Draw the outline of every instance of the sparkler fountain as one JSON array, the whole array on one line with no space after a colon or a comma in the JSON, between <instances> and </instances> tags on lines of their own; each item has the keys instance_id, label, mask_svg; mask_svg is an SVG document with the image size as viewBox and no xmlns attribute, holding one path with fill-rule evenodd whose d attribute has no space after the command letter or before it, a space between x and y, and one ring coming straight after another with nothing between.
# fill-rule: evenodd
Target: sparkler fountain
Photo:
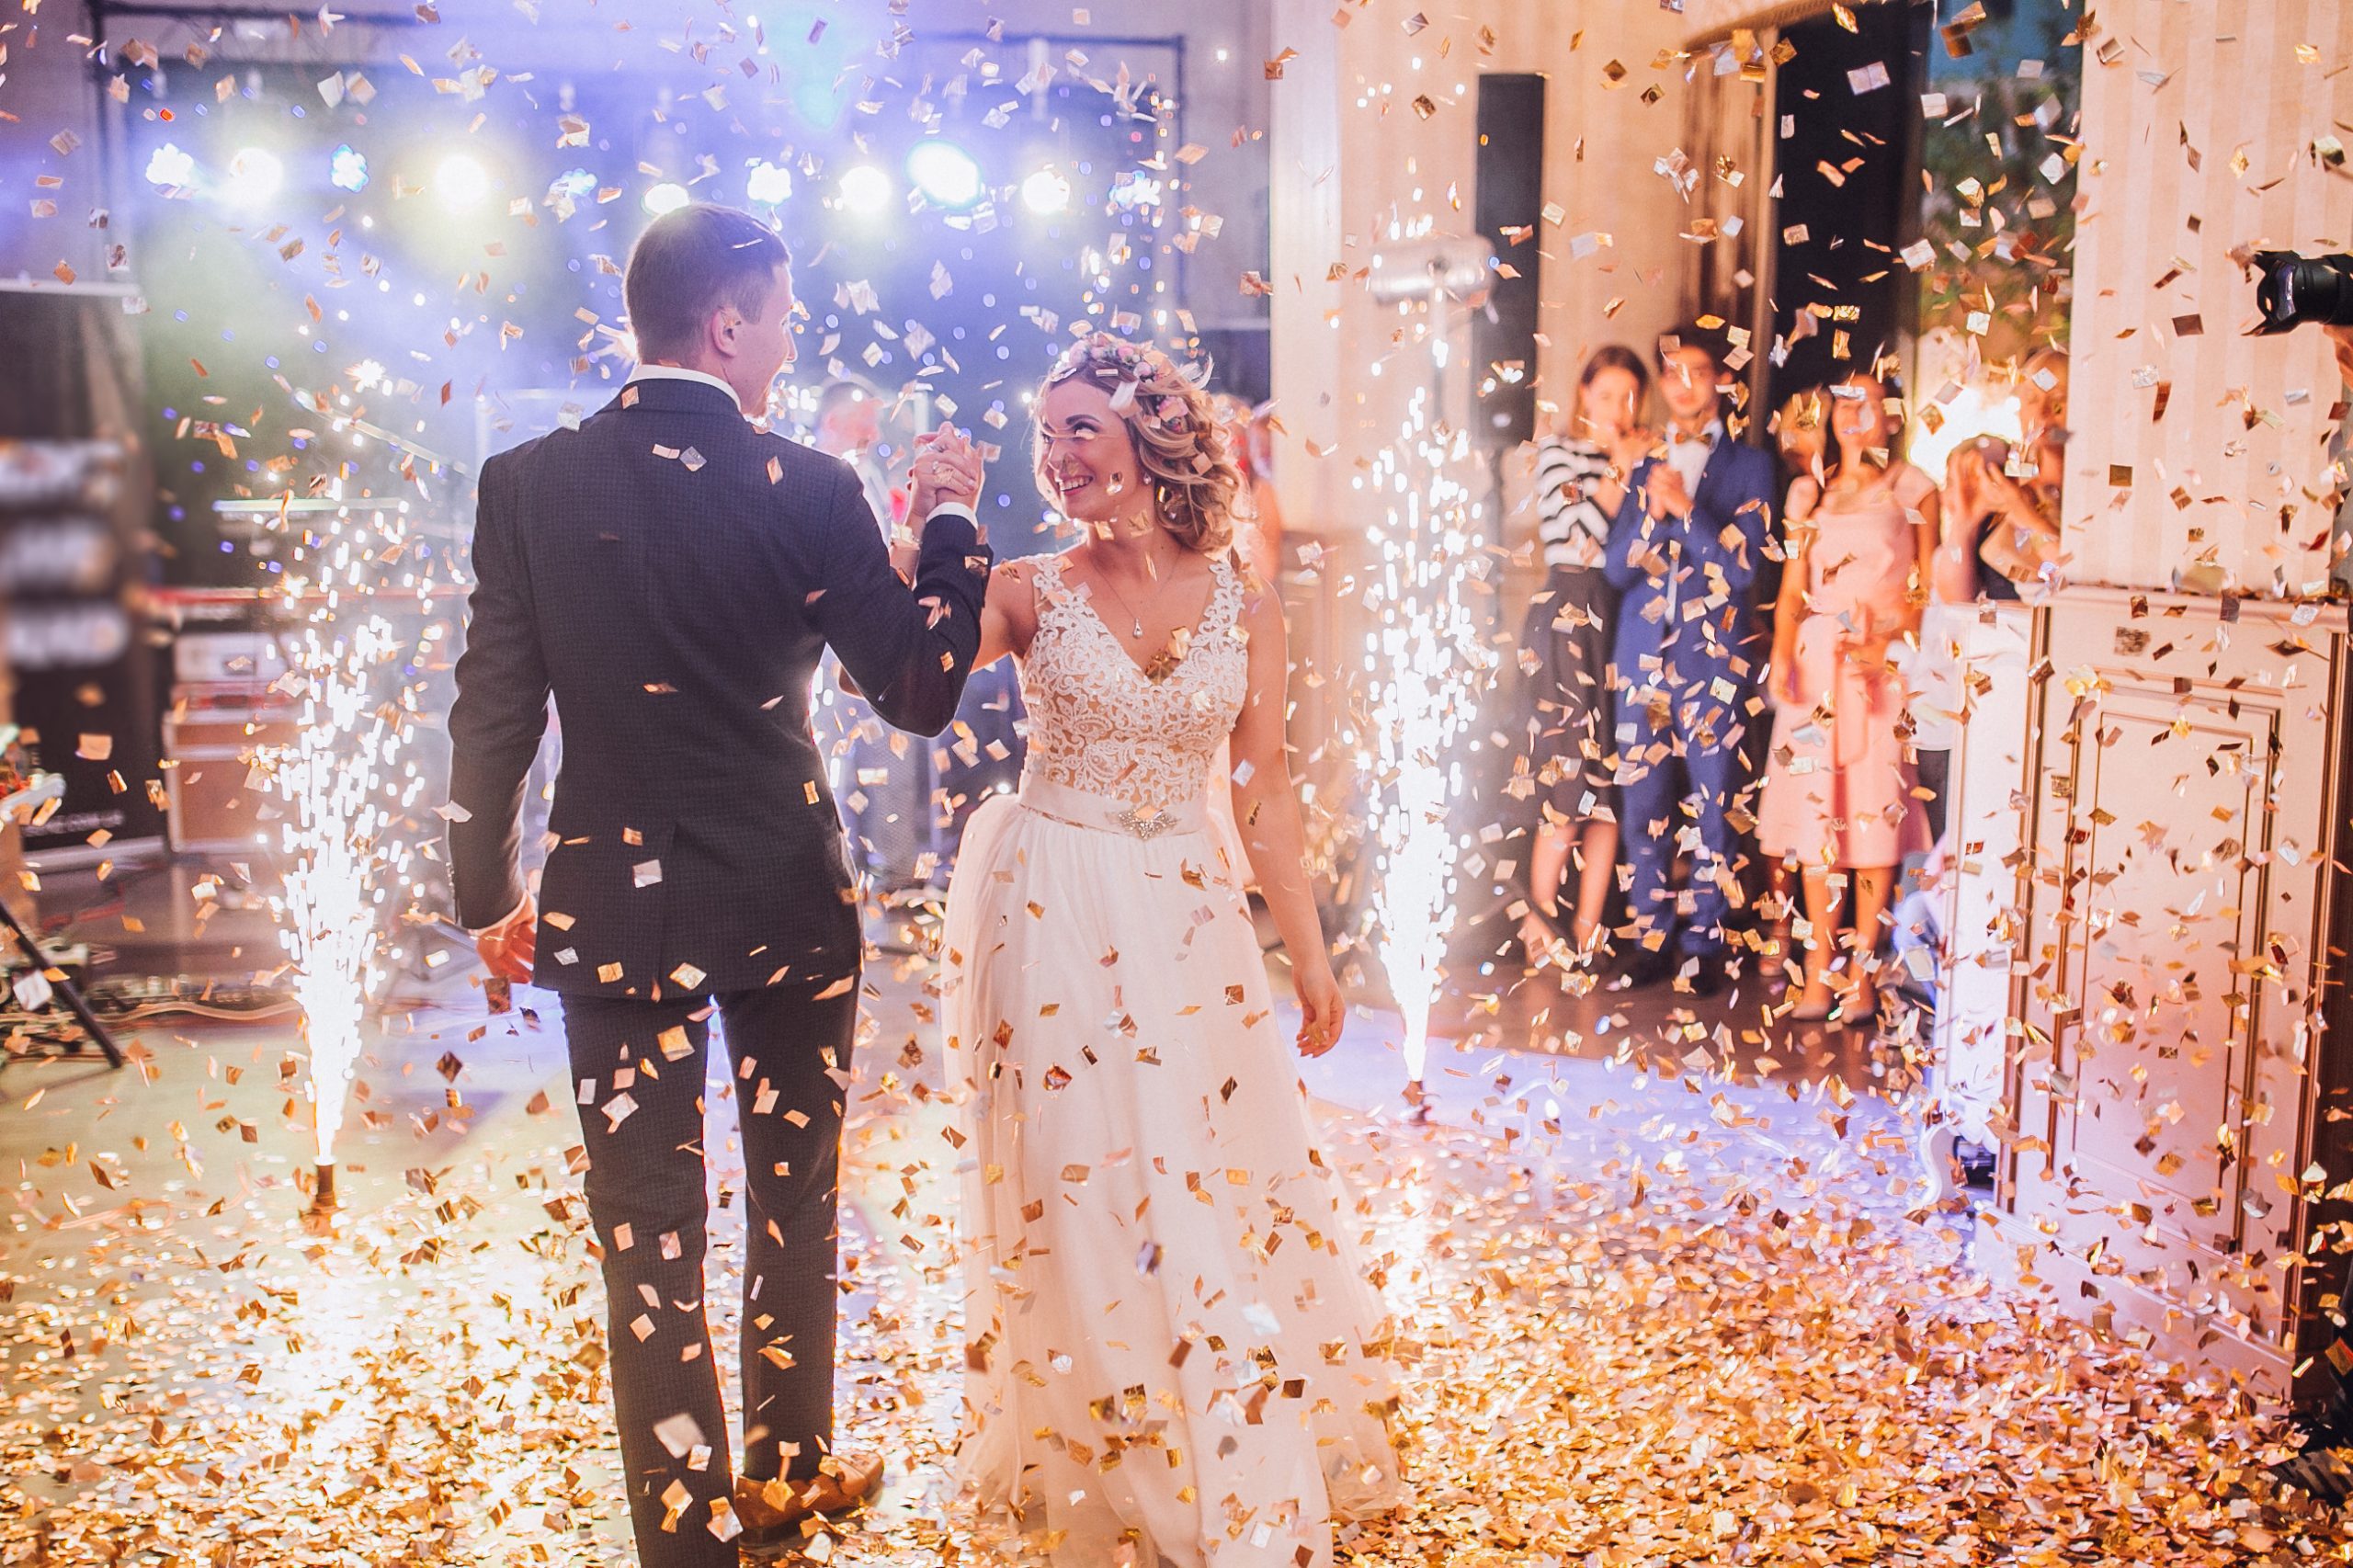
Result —
<instances>
[{"instance_id":1,"label":"sparkler fountain","mask_svg":"<svg viewBox=\"0 0 2353 1568\"><path fill-rule=\"evenodd\" d=\"M381 699L374 676L403 650L387 619L371 611L346 615L375 558L364 539L355 543L349 511L340 508L329 517L330 534L305 540L319 572L308 623L287 648L290 667L278 688L301 701L296 738L256 762L289 809L282 826L283 891L273 903L292 968L310 1060L309 1090L316 1142L312 1214L324 1215L336 1206L335 1146L360 1046L367 1001L382 977L381 911L387 877L401 856L392 839L401 789L388 782L404 734L404 709ZM307 585L294 579L288 591L301 597Z\"/></svg>"},{"instance_id":2,"label":"sparkler fountain","mask_svg":"<svg viewBox=\"0 0 2353 1568\"><path fill-rule=\"evenodd\" d=\"M1367 639L1373 797L1368 814L1378 877L1372 894L1375 945L1404 1025L1403 1051L1415 1100L1420 1101L1431 1015L1454 911L1456 843L1450 811L1465 782L1453 745L1474 714L1477 692L1495 658L1483 643L1464 593L1477 559L1479 506L1466 482L1472 464L1467 428L1450 427L1439 412L1454 347L1447 325L1449 301L1485 287L1485 247L1440 241L1436 246L1406 247L1407 265L1377 267L1374 297L1404 312L1423 311L1420 329L1429 355L1429 381L1409 392L1396 438L1379 453L1359 486L1371 494L1376 517L1369 535L1379 556L1365 599L1377 620Z\"/></svg>"},{"instance_id":3,"label":"sparkler fountain","mask_svg":"<svg viewBox=\"0 0 2353 1568\"><path fill-rule=\"evenodd\" d=\"M1366 602L1379 619L1367 638L1367 669L1375 678L1370 704L1375 796L1369 814L1379 877L1372 894L1378 952L1404 1025L1404 1059L1416 1093L1423 1079L1429 1025L1453 913L1457 845L1450 814L1464 778L1450 752L1473 713L1475 686L1486 660L1462 593L1473 537L1471 494L1457 474L1469 459L1468 434L1432 422L1430 392L1415 390L1398 439L1379 455L1366 482L1384 508L1370 535L1381 554Z\"/></svg>"}]
</instances>

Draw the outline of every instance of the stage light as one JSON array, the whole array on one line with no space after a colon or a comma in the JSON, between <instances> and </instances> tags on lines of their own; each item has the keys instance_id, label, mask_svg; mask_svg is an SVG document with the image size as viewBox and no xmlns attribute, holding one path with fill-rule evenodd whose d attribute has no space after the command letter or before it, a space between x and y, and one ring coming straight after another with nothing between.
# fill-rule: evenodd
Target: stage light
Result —
<instances>
[{"instance_id":1,"label":"stage light","mask_svg":"<svg viewBox=\"0 0 2353 1568\"><path fill-rule=\"evenodd\" d=\"M838 185L838 195L841 205L858 214L872 214L881 211L892 199L892 183L881 169L870 165L858 165L843 173Z\"/></svg>"},{"instance_id":2,"label":"stage light","mask_svg":"<svg viewBox=\"0 0 2353 1568\"><path fill-rule=\"evenodd\" d=\"M746 180L746 199L756 204L776 206L787 200L792 196L793 183L790 169L760 159L752 163Z\"/></svg>"},{"instance_id":3,"label":"stage light","mask_svg":"<svg viewBox=\"0 0 2353 1568\"><path fill-rule=\"evenodd\" d=\"M971 206L980 196L983 189L981 169L970 154L954 143L939 140L926 140L918 143L908 155L905 172L926 199L939 206L961 209Z\"/></svg>"},{"instance_id":4,"label":"stage light","mask_svg":"<svg viewBox=\"0 0 2353 1568\"><path fill-rule=\"evenodd\" d=\"M445 157L437 168L433 181L435 195L445 210L454 213L470 210L481 204L490 193L491 180L489 173L479 161L468 154L457 153Z\"/></svg>"},{"instance_id":5,"label":"stage light","mask_svg":"<svg viewBox=\"0 0 2353 1568\"><path fill-rule=\"evenodd\" d=\"M642 199L644 210L657 216L676 210L690 203L692 198L685 187L673 182L662 182L650 188Z\"/></svg>"},{"instance_id":6,"label":"stage light","mask_svg":"<svg viewBox=\"0 0 2353 1568\"><path fill-rule=\"evenodd\" d=\"M1068 208L1072 193L1069 181L1052 168L1043 168L1032 173L1024 179L1021 187L1022 201L1030 211L1043 215L1063 212Z\"/></svg>"},{"instance_id":7,"label":"stage light","mask_svg":"<svg viewBox=\"0 0 2353 1568\"><path fill-rule=\"evenodd\" d=\"M346 142L337 146L331 157L331 183L336 187L353 192L362 191L369 185L370 175L367 157Z\"/></svg>"},{"instance_id":8,"label":"stage light","mask_svg":"<svg viewBox=\"0 0 2353 1568\"><path fill-rule=\"evenodd\" d=\"M239 151L230 163L228 178L222 187L222 195L238 205L253 206L265 202L277 193L283 182L283 165L276 155L265 150L249 147Z\"/></svg>"},{"instance_id":9,"label":"stage light","mask_svg":"<svg viewBox=\"0 0 2353 1568\"><path fill-rule=\"evenodd\" d=\"M165 187L184 187L190 183L196 171L195 159L168 142L154 151L145 165L144 177L153 184Z\"/></svg>"}]
</instances>

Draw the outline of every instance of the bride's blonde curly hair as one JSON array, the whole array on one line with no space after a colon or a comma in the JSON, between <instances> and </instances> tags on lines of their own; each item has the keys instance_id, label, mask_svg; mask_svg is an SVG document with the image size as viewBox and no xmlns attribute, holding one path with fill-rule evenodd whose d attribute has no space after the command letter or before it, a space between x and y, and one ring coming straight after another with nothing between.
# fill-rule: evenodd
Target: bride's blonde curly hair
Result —
<instances>
[{"instance_id":1,"label":"bride's blonde curly hair","mask_svg":"<svg viewBox=\"0 0 2353 1568\"><path fill-rule=\"evenodd\" d=\"M1083 379L1108 394L1128 432L1145 482L1150 485L1160 524L1182 545L1197 552L1212 553L1227 547L1233 538L1233 512L1244 481L1227 437L1203 388L1158 348L1097 332L1074 342L1047 377L1040 395L1063 382Z\"/></svg>"}]
</instances>

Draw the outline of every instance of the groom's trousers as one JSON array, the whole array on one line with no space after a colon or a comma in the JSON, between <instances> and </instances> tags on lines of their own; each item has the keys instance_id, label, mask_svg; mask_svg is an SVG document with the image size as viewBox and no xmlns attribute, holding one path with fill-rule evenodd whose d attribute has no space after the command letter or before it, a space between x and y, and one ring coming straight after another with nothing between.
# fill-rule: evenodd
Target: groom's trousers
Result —
<instances>
[{"instance_id":1,"label":"groom's trousers","mask_svg":"<svg viewBox=\"0 0 2353 1568\"><path fill-rule=\"evenodd\" d=\"M856 972L827 984L650 1001L582 994L563 998L569 1053L588 1159L585 1193L603 1257L612 1389L635 1538L642 1568L736 1568L738 1550L711 1532L711 1501L732 1494L729 1438L704 1308L706 1210L703 1098L710 1015L715 1008L734 1069L728 1079L746 1165L741 1372L745 1475L759 1479L812 1477L831 1444L837 1265L836 1170L858 1002Z\"/></svg>"}]
</instances>

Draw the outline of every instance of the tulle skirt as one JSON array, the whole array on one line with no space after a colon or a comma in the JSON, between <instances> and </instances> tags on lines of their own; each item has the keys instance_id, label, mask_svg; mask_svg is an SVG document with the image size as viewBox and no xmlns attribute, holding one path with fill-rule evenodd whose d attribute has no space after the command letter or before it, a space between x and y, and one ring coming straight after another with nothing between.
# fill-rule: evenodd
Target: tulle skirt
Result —
<instances>
[{"instance_id":1,"label":"tulle skirt","mask_svg":"<svg viewBox=\"0 0 2353 1568\"><path fill-rule=\"evenodd\" d=\"M1364 1220L1338 1175L1319 1152L1233 861L1199 801L1164 814L1035 779L981 808L967 827L949 900L942 971L950 1077L960 1102L968 1373L961 1475L985 1508L1005 1509L1050 1546L1056 1564L1325 1565L1333 1562L1333 1522L1393 1508L1405 1495L1387 1429L1394 1401L1389 1323L1355 1246Z\"/></svg>"}]
</instances>

